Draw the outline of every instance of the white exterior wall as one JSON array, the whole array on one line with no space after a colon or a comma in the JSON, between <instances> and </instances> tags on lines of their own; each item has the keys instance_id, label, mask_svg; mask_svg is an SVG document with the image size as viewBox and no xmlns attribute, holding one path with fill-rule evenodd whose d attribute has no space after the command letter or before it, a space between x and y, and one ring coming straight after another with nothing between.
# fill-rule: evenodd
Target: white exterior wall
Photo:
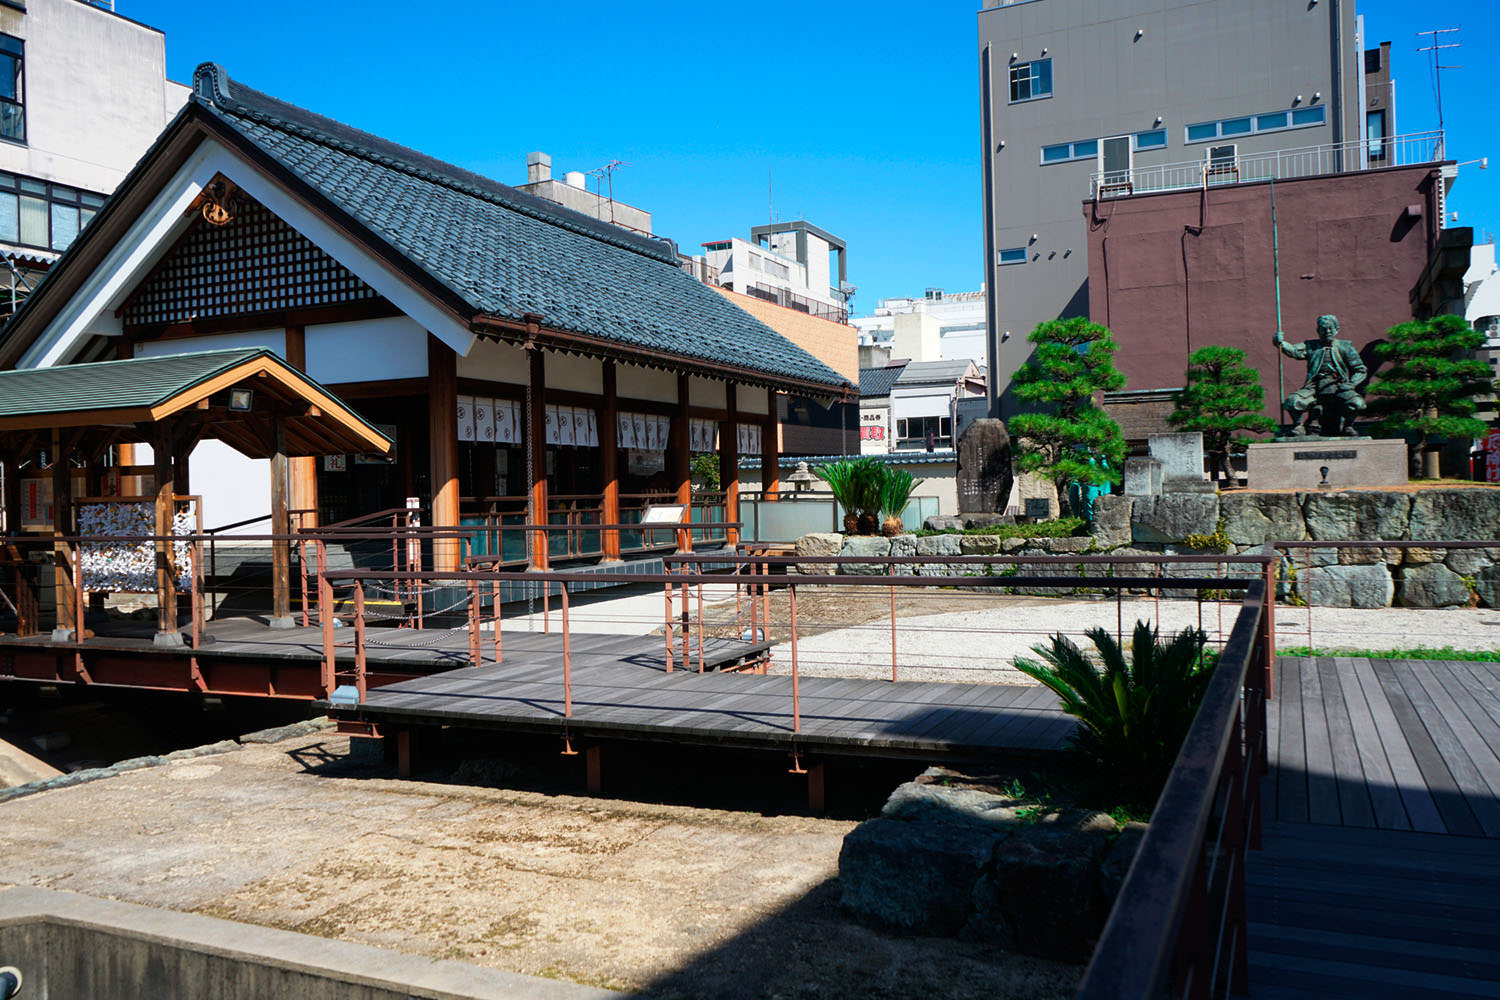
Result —
<instances>
[{"instance_id":1,"label":"white exterior wall","mask_svg":"<svg viewBox=\"0 0 1500 1000\"><path fill-rule=\"evenodd\" d=\"M27 145L0 142L0 169L101 193L110 193L185 103L190 88L165 79L165 35L157 31L78 0L28 0L25 13L0 6L0 31L24 40L24 98Z\"/></svg>"},{"instance_id":2,"label":"white exterior wall","mask_svg":"<svg viewBox=\"0 0 1500 1000\"><path fill-rule=\"evenodd\" d=\"M422 377L427 375L427 332L410 317L396 316L332 324L309 325L305 329L307 374L315 380L327 384Z\"/></svg>"},{"instance_id":3,"label":"white exterior wall","mask_svg":"<svg viewBox=\"0 0 1500 1000\"><path fill-rule=\"evenodd\" d=\"M871 316L851 318L851 323L860 330L860 344L891 344L903 316L914 314L921 315L936 323L938 330L937 345L930 356L910 360L972 360L982 368L987 362L984 292L958 292L933 301L922 297L881 299ZM892 344L892 357L907 357L899 351Z\"/></svg>"},{"instance_id":4,"label":"white exterior wall","mask_svg":"<svg viewBox=\"0 0 1500 1000\"><path fill-rule=\"evenodd\" d=\"M887 400L876 404L861 403L860 412L860 426L862 431L866 428L878 428L884 431L882 439L868 439L861 433L860 455L884 454L894 450L893 435L893 426L891 420L891 408Z\"/></svg>"},{"instance_id":5,"label":"white exterior wall","mask_svg":"<svg viewBox=\"0 0 1500 1000\"><path fill-rule=\"evenodd\" d=\"M704 256L708 264L720 270L720 282L742 292L751 284L760 284L781 289L838 308L844 308L846 304L830 295L828 259L829 249L827 242L809 235L809 266L805 266L795 259L795 233L772 234L770 248L737 237L730 239L731 249L705 251ZM788 272L785 277L766 269L767 262L785 266ZM821 271L816 270L821 261Z\"/></svg>"}]
</instances>

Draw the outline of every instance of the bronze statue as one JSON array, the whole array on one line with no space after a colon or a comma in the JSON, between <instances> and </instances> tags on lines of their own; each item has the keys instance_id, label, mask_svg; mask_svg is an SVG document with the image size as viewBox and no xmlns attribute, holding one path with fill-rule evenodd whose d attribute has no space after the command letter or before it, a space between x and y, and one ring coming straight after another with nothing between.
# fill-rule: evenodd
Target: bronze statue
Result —
<instances>
[{"instance_id":1,"label":"bronze statue","mask_svg":"<svg viewBox=\"0 0 1500 1000\"><path fill-rule=\"evenodd\" d=\"M1272 341L1283 354L1293 359L1307 361L1307 378L1303 386L1285 399L1281 405L1292 417L1294 436L1306 435L1311 429L1332 435L1355 436L1354 415L1366 409L1366 403L1357 390L1367 375L1366 367L1358 352L1349 341L1337 339L1338 321L1334 315L1322 315L1317 322L1319 340L1298 344L1288 344L1279 330Z\"/></svg>"}]
</instances>

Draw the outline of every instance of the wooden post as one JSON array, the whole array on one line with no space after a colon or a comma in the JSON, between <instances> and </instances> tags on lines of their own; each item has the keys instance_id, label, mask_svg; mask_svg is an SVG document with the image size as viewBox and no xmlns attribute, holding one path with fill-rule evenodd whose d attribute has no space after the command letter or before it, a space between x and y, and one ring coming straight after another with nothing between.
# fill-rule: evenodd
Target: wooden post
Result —
<instances>
[{"instance_id":1,"label":"wooden post","mask_svg":"<svg viewBox=\"0 0 1500 1000\"><path fill-rule=\"evenodd\" d=\"M298 456L290 459L290 505L293 510L307 512L298 515L296 527L301 528L314 527L318 524L318 512L317 456ZM289 325L285 331L285 359L292 366L302 372L306 372L306 353L305 328L300 325Z\"/></svg>"},{"instance_id":2,"label":"wooden post","mask_svg":"<svg viewBox=\"0 0 1500 1000\"><path fill-rule=\"evenodd\" d=\"M603 361L603 389L604 405L600 415L599 438L603 484L603 503L602 518L605 523L620 524L618 464L618 404L616 367L613 361ZM617 529L604 530L602 540L603 562L620 562L620 533Z\"/></svg>"},{"instance_id":3,"label":"wooden post","mask_svg":"<svg viewBox=\"0 0 1500 1000\"><path fill-rule=\"evenodd\" d=\"M279 536L290 535L288 464L285 424L283 416L278 415L273 418L274 449L270 460L271 534ZM276 629L292 628L294 624L290 608L290 540L283 538L272 541L272 607L269 626Z\"/></svg>"},{"instance_id":4,"label":"wooden post","mask_svg":"<svg viewBox=\"0 0 1500 1000\"><path fill-rule=\"evenodd\" d=\"M677 375L677 401L671 417L669 444L671 481L675 483L677 503L683 506L685 520L690 526L692 517L691 446L689 404L690 378L685 372ZM679 549L686 552L692 551L692 531L689 527L678 531Z\"/></svg>"},{"instance_id":5,"label":"wooden post","mask_svg":"<svg viewBox=\"0 0 1500 1000\"><path fill-rule=\"evenodd\" d=\"M726 385L726 421L721 425L719 447L720 469L720 485L725 495L725 521L739 522L738 423L737 388L735 383L729 381ZM727 529L727 540L731 546L737 545L741 536L738 528Z\"/></svg>"},{"instance_id":6,"label":"wooden post","mask_svg":"<svg viewBox=\"0 0 1500 1000\"><path fill-rule=\"evenodd\" d=\"M175 508L175 488L172 456L174 435L170 425L158 423L154 426L152 445L155 483L154 521L156 575L158 606L158 630L153 642L162 646L181 646L183 642L178 626L177 609L177 588L171 541Z\"/></svg>"},{"instance_id":7,"label":"wooden post","mask_svg":"<svg viewBox=\"0 0 1500 1000\"><path fill-rule=\"evenodd\" d=\"M763 428L761 466L761 484L763 500L773 502L778 499L779 483L779 448L777 408L778 403L776 390L767 388L768 413Z\"/></svg>"},{"instance_id":8,"label":"wooden post","mask_svg":"<svg viewBox=\"0 0 1500 1000\"><path fill-rule=\"evenodd\" d=\"M3 517L4 534L12 537L20 535L20 485L19 474L20 456L8 451L0 455L0 513Z\"/></svg>"},{"instance_id":9,"label":"wooden post","mask_svg":"<svg viewBox=\"0 0 1500 1000\"><path fill-rule=\"evenodd\" d=\"M440 528L458 527L459 522L459 492L458 469L456 357L452 348L428 334L429 443L432 504L432 526ZM456 537L433 539L434 569L442 573L459 569L459 542Z\"/></svg>"},{"instance_id":10,"label":"wooden post","mask_svg":"<svg viewBox=\"0 0 1500 1000\"><path fill-rule=\"evenodd\" d=\"M530 484L530 501L528 517L532 524L547 524L548 494L546 474L546 445L545 434L546 400L545 357L541 346L533 344L529 346L529 375L530 408L527 417L526 432L533 480ZM530 564L531 569L545 570L549 565L547 531L535 531L533 535Z\"/></svg>"},{"instance_id":11,"label":"wooden post","mask_svg":"<svg viewBox=\"0 0 1500 1000\"><path fill-rule=\"evenodd\" d=\"M73 592L73 568L72 547L70 543L54 541L54 576L55 624L53 641L72 641L74 630L80 626L75 620L76 596ZM53 529L55 538L72 535L72 479L69 461L64 449L62 431L54 427L51 432L50 452L52 460L53 506Z\"/></svg>"}]
</instances>

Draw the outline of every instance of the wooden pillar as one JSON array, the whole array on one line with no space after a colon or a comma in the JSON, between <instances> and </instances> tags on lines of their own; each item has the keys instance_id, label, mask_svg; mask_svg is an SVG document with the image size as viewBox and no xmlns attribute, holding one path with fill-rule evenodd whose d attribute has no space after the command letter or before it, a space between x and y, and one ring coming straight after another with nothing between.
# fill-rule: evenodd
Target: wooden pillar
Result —
<instances>
[{"instance_id":1,"label":"wooden pillar","mask_svg":"<svg viewBox=\"0 0 1500 1000\"><path fill-rule=\"evenodd\" d=\"M271 534L279 536L290 535L289 496L289 462L284 418L278 414L273 421L274 450L270 460ZM272 607L269 626L276 629L293 628L294 622L291 613L290 540L279 539L272 542Z\"/></svg>"},{"instance_id":2,"label":"wooden pillar","mask_svg":"<svg viewBox=\"0 0 1500 1000\"><path fill-rule=\"evenodd\" d=\"M768 501L776 501L779 488L779 423L777 415L778 398L775 390L767 388L768 414L765 419L762 436L761 477L763 498Z\"/></svg>"},{"instance_id":3,"label":"wooden pillar","mask_svg":"<svg viewBox=\"0 0 1500 1000\"><path fill-rule=\"evenodd\" d=\"M55 539L54 546L54 578L55 618L54 641L71 641L73 630L81 626L76 621L73 583L72 544ZM72 480L69 460L63 444L63 432L55 427L51 432L50 453L52 460L53 507L53 532L56 539L73 534L72 513Z\"/></svg>"},{"instance_id":4,"label":"wooden pillar","mask_svg":"<svg viewBox=\"0 0 1500 1000\"><path fill-rule=\"evenodd\" d=\"M3 523L5 536L16 536L20 534L20 505L19 456L11 452L0 453L0 519Z\"/></svg>"},{"instance_id":5,"label":"wooden pillar","mask_svg":"<svg viewBox=\"0 0 1500 1000\"><path fill-rule=\"evenodd\" d=\"M719 450L720 485L725 495L725 520L731 522L739 522L739 477L737 385L730 381L726 386L726 420L721 424ZM740 537L740 529L732 528L727 531L728 544L737 545Z\"/></svg>"},{"instance_id":6,"label":"wooden pillar","mask_svg":"<svg viewBox=\"0 0 1500 1000\"><path fill-rule=\"evenodd\" d=\"M429 445L432 504L432 525L441 528L456 527L459 523L459 492L458 469L456 357L452 348L428 334ZM440 572L457 570L459 566L459 543L456 537L435 539L433 543L434 568Z\"/></svg>"},{"instance_id":7,"label":"wooden pillar","mask_svg":"<svg viewBox=\"0 0 1500 1000\"><path fill-rule=\"evenodd\" d=\"M611 524L620 524L618 461L618 403L616 366L613 361L603 361L603 408L600 415L599 438L603 484L603 500L602 521ZM620 562L620 532L616 530L604 530L602 540L604 562Z\"/></svg>"},{"instance_id":8,"label":"wooden pillar","mask_svg":"<svg viewBox=\"0 0 1500 1000\"><path fill-rule=\"evenodd\" d=\"M677 401L671 416L669 439L669 453L671 480L675 485L676 502L683 506L685 522L691 523L692 486L691 481L691 435L689 407L690 378L685 372L677 375ZM690 528L678 532L680 550L692 551L692 536Z\"/></svg>"},{"instance_id":9,"label":"wooden pillar","mask_svg":"<svg viewBox=\"0 0 1500 1000\"><path fill-rule=\"evenodd\" d=\"M530 344L528 378L530 405L526 420L526 446L529 450L531 480L528 484L530 499L528 517L532 524L547 524L548 494L546 474L546 442L545 438L546 398L545 357L541 346ZM544 531L537 531L532 534L530 568L544 571L549 565L548 534Z\"/></svg>"},{"instance_id":10,"label":"wooden pillar","mask_svg":"<svg viewBox=\"0 0 1500 1000\"><path fill-rule=\"evenodd\" d=\"M290 459L290 489L289 502L292 510L305 512L293 517L295 528L315 527L318 523L317 456L298 456ZM298 325L289 325L285 331L285 357L287 362L299 371L306 372L305 327Z\"/></svg>"},{"instance_id":11,"label":"wooden pillar","mask_svg":"<svg viewBox=\"0 0 1500 1000\"><path fill-rule=\"evenodd\" d=\"M152 443L155 485L154 521L156 577L158 606L158 630L154 640L157 645L178 646L184 644L178 628L177 609L177 584L173 560L172 546L168 536L172 533L175 495L174 471L172 458L174 438L170 425L159 423L154 426Z\"/></svg>"}]
</instances>

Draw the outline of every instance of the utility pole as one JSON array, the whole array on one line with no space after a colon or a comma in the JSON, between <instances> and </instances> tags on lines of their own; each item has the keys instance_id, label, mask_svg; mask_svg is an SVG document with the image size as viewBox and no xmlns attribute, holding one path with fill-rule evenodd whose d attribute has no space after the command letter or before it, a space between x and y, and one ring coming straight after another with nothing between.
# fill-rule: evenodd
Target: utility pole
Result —
<instances>
[{"instance_id":1,"label":"utility pole","mask_svg":"<svg viewBox=\"0 0 1500 1000\"><path fill-rule=\"evenodd\" d=\"M1458 32L1460 28L1446 28L1417 32L1418 36L1429 36L1430 46L1417 48L1417 52L1431 52L1431 69L1434 79L1435 94L1439 128L1440 132L1444 131L1444 120L1441 93L1441 71L1445 69L1460 69L1462 65L1444 65L1440 63L1439 50L1456 49L1462 44L1456 40L1446 44L1441 42L1438 36Z\"/></svg>"}]
</instances>

